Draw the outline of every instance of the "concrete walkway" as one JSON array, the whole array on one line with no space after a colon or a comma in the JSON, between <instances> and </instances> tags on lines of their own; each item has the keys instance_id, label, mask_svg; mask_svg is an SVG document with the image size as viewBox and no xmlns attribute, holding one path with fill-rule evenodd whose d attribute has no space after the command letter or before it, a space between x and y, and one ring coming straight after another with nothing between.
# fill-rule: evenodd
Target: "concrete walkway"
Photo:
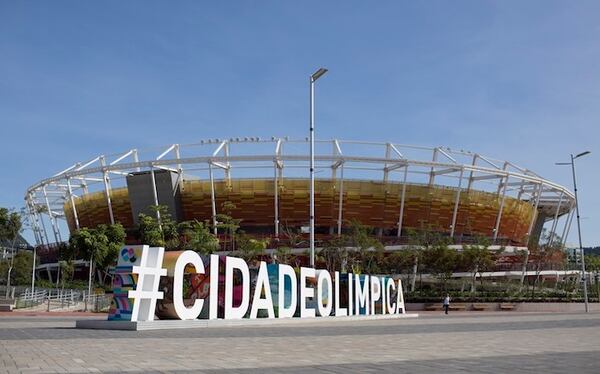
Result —
<instances>
[{"instance_id":1,"label":"concrete walkway","mask_svg":"<svg viewBox=\"0 0 600 374\"><path fill-rule=\"evenodd\" d=\"M77 317L67 315L48 317L44 315L25 316L9 313L0 316L0 373L35 372L196 372L219 373L223 372L298 373L312 371L341 373L375 371L379 372L444 373L472 372L483 373L513 372L520 373L558 372L595 373L600 371L597 362L600 351L600 314L529 314L509 312L461 312L445 316L436 311L416 319L361 321L278 326L242 327L157 331L105 331L73 329ZM86 318L106 318L96 314Z\"/></svg>"}]
</instances>

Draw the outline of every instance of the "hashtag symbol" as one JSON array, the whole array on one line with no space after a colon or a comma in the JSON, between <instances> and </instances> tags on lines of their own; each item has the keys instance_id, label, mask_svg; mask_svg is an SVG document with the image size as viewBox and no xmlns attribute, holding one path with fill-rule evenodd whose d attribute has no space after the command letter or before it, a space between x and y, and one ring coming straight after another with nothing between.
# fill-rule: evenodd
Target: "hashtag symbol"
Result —
<instances>
[{"instance_id":1,"label":"hashtag symbol","mask_svg":"<svg viewBox=\"0 0 600 374\"><path fill-rule=\"evenodd\" d=\"M167 275L167 270L162 268L164 252L164 248L160 247L157 248L144 246L140 260L140 266L133 266L132 273L138 274L138 277L136 289L128 291L128 297L133 299L133 306L131 316L131 321L150 321L154 320L154 313L156 305L156 301L163 298L163 292L158 290L159 286L160 277Z\"/></svg>"}]
</instances>

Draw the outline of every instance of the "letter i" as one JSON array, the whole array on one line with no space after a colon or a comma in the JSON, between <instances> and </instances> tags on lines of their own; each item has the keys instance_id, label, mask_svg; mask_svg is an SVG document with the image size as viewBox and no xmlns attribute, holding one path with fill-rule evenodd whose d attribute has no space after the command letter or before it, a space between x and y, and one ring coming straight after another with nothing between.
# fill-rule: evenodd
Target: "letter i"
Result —
<instances>
[{"instance_id":1,"label":"letter i","mask_svg":"<svg viewBox=\"0 0 600 374\"><path fill-rule=\"evenodd\" d=\"M209 298L210 296L209 305L209 319L217 319L218 305L218 292L219 270L219 255L210 255L210 279Z\"/></svg>"},{"instance_id":2,"label":"letter i","mask_svg":"<svg viewBox=\"0 0 600 374\"><path fill-rule=\"evenodd\" d=\"M354 314L353 311L353 286L354 284L353 279L353 275L352 273L348 273L348 315L350 316Z\"/></svg>"}]
</instances>

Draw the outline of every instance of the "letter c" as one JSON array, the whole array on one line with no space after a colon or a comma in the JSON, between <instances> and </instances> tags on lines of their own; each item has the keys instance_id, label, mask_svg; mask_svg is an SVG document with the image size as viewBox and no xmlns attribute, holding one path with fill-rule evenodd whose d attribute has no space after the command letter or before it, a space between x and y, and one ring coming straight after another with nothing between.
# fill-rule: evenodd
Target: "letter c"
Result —
<instances>
[{"instance_id":1,"label":"letter c","mask_svg":"<svg viewBox=\"0 0 600 374\"><path fill-rule=\"evenodd\" d=\"M176 313L181 320L193 320L197 318L201 312L204 304L204 299L197 299L191 308L187 308L184 304L183 299L183 281L184 271L187 264L192 264L195 268L197 273L204 274L205 272L203 261L199 255L193 251L189 250L182 253L177 259L174 272L173 293L173 301Z\"/></svg>"}]
</instances>

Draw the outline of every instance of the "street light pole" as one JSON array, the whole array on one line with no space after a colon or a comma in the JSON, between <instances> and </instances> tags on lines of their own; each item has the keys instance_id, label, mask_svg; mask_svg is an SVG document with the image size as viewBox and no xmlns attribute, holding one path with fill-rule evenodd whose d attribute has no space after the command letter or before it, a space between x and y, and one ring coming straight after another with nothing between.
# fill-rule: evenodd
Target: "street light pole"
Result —
<instances>
[{"instance_id":1,"label":"street light pole","mask_svg":"<svg viewBox=\"0 0 600 374\"><path fill-rule=\"evenodd\" d=\"M580 154L575 157L571 154L571 163L573 180L575 197L576 203L576 210L578 233L579 246L581 253L582 277L583 285L585 308L585 312L588 313L589 311L588 299L587 286L587 280L585 264L585 260L584 251L582 243L581 231L580 222L580 216L578 198L578 192L576 182L575 164L574 162L575 158L582 156L588 153L584 152L585 153Z\"/></svg>"},{"instance_id":2,"label":"street light pole","mask_svg":"<svg viewBox=\"0 0 600 374\"><path fill-rule=\"evenodd\" d=\"M578 198L578 193L576 181L575 163L575 159L586 155L592 152L586 151L574 156L572 154L570 155L571 159L571 163L557 163L557 165L571 165L575 199L577 222L578 234L579 248L581 255L581 265L583 288L584 293L585 311L587 313L589 312L586 271L585 264L585 257L582 242L580 222L580 216Z\"/></svg>"},{"instance_id":3,"label":"street light pole","mask_svg":"<svg viewBox=\"0 0 600 374\"><path fill-rule=\"evenodd\" d=\"M315 183L314 176L314 171L315 167L314 162L314 87L316 80L325 74L328 70L323 68L320 68L310 76L310 214L309 228L310 232L310 266L314 267L315 254L314 239L315 235L314 230L315 215L314 202L314 187Z\"/></svg>"}]
</instances>

